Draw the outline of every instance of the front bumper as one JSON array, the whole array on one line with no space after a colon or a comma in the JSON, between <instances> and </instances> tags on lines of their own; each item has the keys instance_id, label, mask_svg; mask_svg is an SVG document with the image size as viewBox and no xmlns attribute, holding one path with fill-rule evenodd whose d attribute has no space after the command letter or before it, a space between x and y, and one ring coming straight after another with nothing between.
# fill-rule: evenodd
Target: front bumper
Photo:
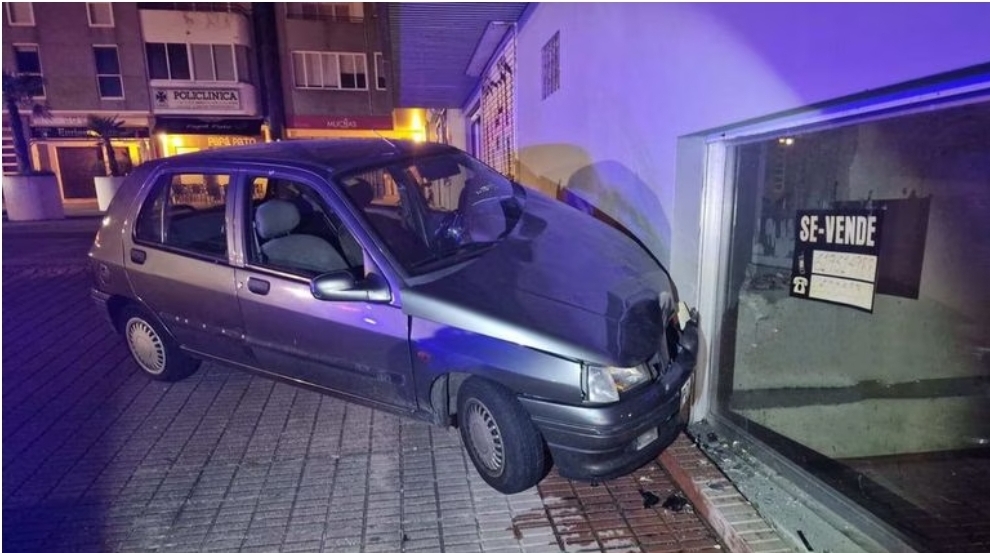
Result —
<instances>
[{"instance_id":1,"label":"front bumper","mask_svg":"<svg viewBox=\"0 0 990 553\"><path fill-rule=\"evenodd\" d=\"M599 407L566 405L525 398L519 398L545 439L560 475L571 479L597 481L615 478L629 473L649 462L673 442L684 423L679 417L681 404L681 389L689 379L696 363L698 338L696 324L692 320L684 329L678 354L665 373L650 384L632 392L617 403ZM637 446L637 438L655 428L658 437L644 446Z\"/></svg>"}]
</instances>

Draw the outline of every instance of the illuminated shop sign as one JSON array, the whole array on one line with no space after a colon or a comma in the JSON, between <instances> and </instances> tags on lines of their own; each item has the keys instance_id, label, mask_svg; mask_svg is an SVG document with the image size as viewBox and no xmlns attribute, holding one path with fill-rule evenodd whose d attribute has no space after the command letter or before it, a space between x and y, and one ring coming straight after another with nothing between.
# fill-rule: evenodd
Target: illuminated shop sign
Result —
<instances>
[{"instance_id":1,"label":"illuminated shop sign","mask_svg":"<svg viewBox=\"0 0 990 553\"><path fill-rule=\"evenodd\" d=\"M224 89L182 88L154 88L152 94L155 109L185 110L241 110L241 105L240 91L236 88Z\"/></svg>"},{"instance_id":2,"label":"illuminated shop sign","mask_svg":"<svg viewBox=\"0 0 990 553\"><path fill-rule=\"evenodd\" d=\"M849 306L872 313L876 291L879 259L880 233L883 211L874 209L798 210L796 221L796 238L790 285L790 296L799 298L815 300Z\"/></svg>"},{"instance_id":3,"label":"illuminated shop sign","mask_svg":"<svg viewBox=\"0 0 990 553\"><path fill-rule=\"evenodd\" d=\"M308 129L353 130L392 130L394 126L392 116L349 116L297 115L290 118L289 126L293 128Z\"/></svg>"}]
</instances>

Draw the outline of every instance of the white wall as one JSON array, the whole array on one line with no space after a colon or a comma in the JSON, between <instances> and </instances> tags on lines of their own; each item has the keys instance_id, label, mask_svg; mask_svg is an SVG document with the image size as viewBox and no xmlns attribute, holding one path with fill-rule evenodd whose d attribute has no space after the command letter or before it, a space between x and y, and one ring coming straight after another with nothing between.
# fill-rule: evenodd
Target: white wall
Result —
<instances>
[{"instance_id":1,"label":"white wall","mask_svg":"<svg viewBox=\"0 0 990 553\"><path fill-rule=\"evenodd\" d=\"M522 181L540 187L567 186L639 235L670 267L684 299L696 304L697 242L702 190L699 170L676 175L678 137L826 100L990 61L990 4L539 4L520 28L517 43L517 97L516 120ZM547 99L541 100L541 46L560 30L561 87ZM680 167L697 168L687 160L679 160Z\"/></svg>"}]
</instances>

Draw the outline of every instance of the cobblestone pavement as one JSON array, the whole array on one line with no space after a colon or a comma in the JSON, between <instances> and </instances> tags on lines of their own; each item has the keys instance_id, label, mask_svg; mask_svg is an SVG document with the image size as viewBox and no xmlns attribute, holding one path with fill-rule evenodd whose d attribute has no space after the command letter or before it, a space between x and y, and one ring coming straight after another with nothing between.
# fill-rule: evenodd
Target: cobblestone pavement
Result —
<instances>
[{"instance_id":1,"label":"cobblestone pavement","mask_svg":"<svg viewBox=\"0 0 990 553\"><path fill-rule=\"evenodd\" d=\"M89 283L84 264L90 225L77 222L35 227L4 223L2 320L3 356L3 546L10 551L449 551L701 551L719 548L711 530L688 508L676 514L657 505L644 509L641 490L649 490L662 500L677 490L659 464L653 463L633 475L596 487L567 481L553 473L536 489L506 497L492 490L475 474L454 430L435 428L208 363L188 380L172 384L151 381L139 373L120 338L109 329L89 299Z\"/></svg>"}]
</instances>

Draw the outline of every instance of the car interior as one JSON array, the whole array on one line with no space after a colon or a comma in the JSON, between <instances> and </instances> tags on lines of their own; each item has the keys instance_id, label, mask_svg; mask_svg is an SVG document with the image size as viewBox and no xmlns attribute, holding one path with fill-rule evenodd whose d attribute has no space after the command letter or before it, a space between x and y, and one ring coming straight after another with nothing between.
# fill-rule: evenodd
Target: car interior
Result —
<instances>
[{"instance_id":1,"label":"car interior","mask_svg":"<svg viewBox=\"0 0 990 553\"><path fill-rule=\"evenodd\" d=\"M306 186L286 179L259 178L254 181L254 192L251 199L252 233L251 262L304 274L308 276L343 270L359 270L363 262L363 254L360 246L336 215L323 205L322 201L313 190Z\"/></svg>"}]
</instances>

